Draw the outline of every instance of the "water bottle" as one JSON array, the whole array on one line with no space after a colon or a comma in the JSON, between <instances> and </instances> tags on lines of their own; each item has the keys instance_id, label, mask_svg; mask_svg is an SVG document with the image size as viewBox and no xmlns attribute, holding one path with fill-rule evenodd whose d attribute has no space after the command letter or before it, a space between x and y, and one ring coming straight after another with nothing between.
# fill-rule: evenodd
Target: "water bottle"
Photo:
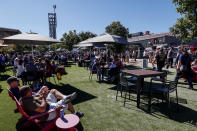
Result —
<instances>
[{"instance_id":1,"label":"water bottle","mask_svg":"<svg viewBox=\"0 0 197 131\"><path fill-rule=\"evenodd\" d=\"M64 109L60 109L60 118L64 118Z\"/></svg>"},{"instance_id":2,"label":"water bottle","mask_svg":"<svg viewBox=\"0 0 197 131\"><path fill-rule=\"evenodd\" d=\"M39 83L36 84L36 89L40 88L39 87Z\"/></svg>"}]
</instances>

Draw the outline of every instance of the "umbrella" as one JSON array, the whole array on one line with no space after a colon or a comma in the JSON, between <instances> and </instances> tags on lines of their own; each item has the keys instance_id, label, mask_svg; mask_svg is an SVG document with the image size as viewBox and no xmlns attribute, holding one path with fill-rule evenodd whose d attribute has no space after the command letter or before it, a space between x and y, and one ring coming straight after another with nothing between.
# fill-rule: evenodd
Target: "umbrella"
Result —
<instances>
[{"instance_id":1,"label":"umbrella","mask_svg":"<svg viewBox=\"0 0 197 131\"><path fill-rule=\"evenodd\" d=\"M61 43L61 42L55 39L51 38L35 33L27 33L23 34L19 34L3 38L4 42L4 43L9 44L23 44L32 45L32 55L33 53L33 45L48 45L56 43Z\"/></svg>"},{"instance_id":2,"label":"umbrella","mask_svg":"<svg viewBox=\"0 0 197 131\"><path fill-rule=\"evenodd\" d=\"M108 44L112 43L127 44L128 44L127 40L124 38L119 36L107 34L108 33L104 33L104 34L91 38L88 39L79 43L80 44L96 43L106 43L104 44L110 43Z\"/></svg>"}]
</instances>

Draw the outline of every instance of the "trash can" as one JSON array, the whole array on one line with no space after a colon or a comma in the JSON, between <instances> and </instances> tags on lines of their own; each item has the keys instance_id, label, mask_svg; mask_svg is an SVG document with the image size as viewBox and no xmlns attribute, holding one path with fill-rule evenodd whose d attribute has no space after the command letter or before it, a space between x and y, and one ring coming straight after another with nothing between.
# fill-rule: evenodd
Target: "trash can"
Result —
<instances>
[{"instance_id":1,"label":"trash can","mask_svg":"<svg viewBox=\"0 0 197 131\"><path fill-rule=\"evenodd\" d=\"M141 68L147 68L148 66L148 60L146 59L142 59L141 66Z\"/></svg>"}]
</instances>

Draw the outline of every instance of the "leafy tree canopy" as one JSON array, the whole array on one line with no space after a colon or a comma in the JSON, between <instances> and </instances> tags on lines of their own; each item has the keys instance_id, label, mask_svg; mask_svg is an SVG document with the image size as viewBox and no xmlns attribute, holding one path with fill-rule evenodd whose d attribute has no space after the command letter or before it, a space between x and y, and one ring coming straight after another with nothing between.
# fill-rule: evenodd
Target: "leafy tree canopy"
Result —
<instances>
[{"instance_id":1,"label":"leafy tree canopy","mask_svg":"<svg viewBox=\"0 0 197 131\"><path fill-rule=\"evenodd\" d=\"M61 41L63 41L63 47L67 48L68 50L72 50L74 45L80 42L89 38L95 37L96 35L96 34L89 32L83 32L77 33L76 30L72 30L74 31L69 31L68 33L64 33L62 39L61 37Z\"/></svg>"},{"instance_id":2,"label":"leafy tree canopy","mask_svg":"<svg viewBox=\"0 0 197 131\"><path fill-rule=\"evenodd\" d=\"M116 22L113 22L105 28L105 31L110 34L120 36L126 38L129 36L132 36L130 35L129 34L129 29L123 26L119 21L114 21ZM119 44L110 44L109 46L108 44L108 49L109 49L115 53L120 53L124 51L125 49L125 45Z\"/></svg>"},{"instance_id":3,"label":"leafy tree canopy","mask_svg":"<svg viewBox=\"0 0 197 131\"><path fill-rule=\"evenodd\" d=\"M86 39L92 38L96 36L97 36L97 35L91 32L81 32L78 34L80 41L88 40Z\"/></svg>"},{"instance_id":4,"label":"leafy tree canopy","mask_svg":"<svg viewBox=\"0 0 197 131\"><path fill-rule=\"evenodd\" d=\"M105 28L105 31L110 34L115 35L121 36L127 38L127 37L129 34L129 29L124 27L119 21L114 21L116 22L113 22Z\"/></svg>"},{"instance_id":5,"label":"leafy tree canopy","mask_svg":"<svg viewBox=\"0 0 197 131\"><path fill-rule=\"evenodd\" d=\"M178 13L182 14L184 16L181 18L177 19L177 20L176 24L172 27L170 28L170 32L171 32L176 36L181 39L183 43L185 43L191 40L195 37L197 37L197 0L172 0L172 1L177 7L176 9Z\"/></svg>"}]
</instances>

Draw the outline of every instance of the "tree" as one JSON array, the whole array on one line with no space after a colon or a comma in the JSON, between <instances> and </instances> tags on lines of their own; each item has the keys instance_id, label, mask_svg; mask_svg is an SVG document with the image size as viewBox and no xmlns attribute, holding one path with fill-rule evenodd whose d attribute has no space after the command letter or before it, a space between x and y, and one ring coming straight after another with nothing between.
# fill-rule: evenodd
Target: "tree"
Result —
<instances>
[{"instance_id":1,"label":"tree","mask_svg":"<svg viewBox=\"0 0 197 131\"><path fill-rule=\"evenodd\" d=\"M78 44L76 43L80 42L79 36L77 34L76 30L72 30L74 31L69 31L69 33L64 33L62 39L61 37L61 41L63 41L65 48L67 48L70 52L73 48L73 45Z\"/></svg>"},{"instance_id":2,"label":"tree","mask_svg":"<svg viewBox=\"0 0 197 131\"><path fill-rule=\"evenodd\" d=\"M34 47L34 49L41 52L45 52L49 50L49 46L47 45L38 45Z\"/></svg>"},{"instance_id":3,"label":"tree","mask_svg":"<svg viewBox=\"0 0 197 131\"><path fill-rule=\"evenodd\" d=\"M50 50L55 51L59 48L65 47L63 43L55 43L57 44L53 44L50 46Z\"/></svg>"},{"instance_id":4,"label":"tree","mask_svg":"<svg viewBox=\"0 0 197 131\"><path fill-rule=\"evenodd\" d=\"M173 34L183 42L181 43L187 43L191 38L189 30L191 26L191 25L187 19L183 18L179 18L178 20L177 18L177 22L174 26L173 24L173 27L170 27L170 32Z\"/></svg>"},{"instance_id":5,"label":"tree","mask_svg":"<svg viewBox=\"0 0 197 131\"><path fill-rule=\"evenodd\" d=\"M196 7L197 9L197 1L195 0L172 0L172 2L178 7L176 8L177 12L178 12L182 14L189 14L187 13L195 15L197 14Z\"/></svg>"},{"instance_id":6,"label":"tree","mask_svg":"<svg viewBox=\"0 0 197 131\"><path fill-rule=\"evenodd\" d=\"M129 34L129 29L124 27L119 21L115 21L117 22L113 22L105 28L105 31L110 34L120 36L125 38L126 40ZM109 47L108 48L115 53L120 53L124 51L125 49L125 45L119 44L111 44L107 46Z\"/></svg>"},{"instance_id":7,"label":"tree","mask_svg":"<svg viewBox=\"0 0 197 131\"><path fill-rule=\"evenodd\" d=\"M105 28L105 31L110 34L115 35L121 36L122 37L127 38L127 37L129 34L129 29L124 27L119 21L115 21L117 22L113 22Z\"/></svg>"},{"instance_id":8,"label":"tree","mask_svg":"<svg viewBox=\"0 0 197 131\"><path fill-rule=\"evenodd\" d=\"M31 46L29 45L16 44L13 48L15 52L16 51L18 52L23 51L31 51Z\"/></svg>"},{"instance_id":9,"label":"tree","mask_svg":"<svg viewBox=\"0 0 197 131\"><path fill-rule=\"evenodd\" d=\"M95 37L97 35L91 32L85 32L77 33L76 30L72 30L74 31L69 31L68 35L67 33L64 33L62 39L61 37L61 42L62 40L64 44L58 46L58 47L62 47L62 46L68 49L68 50L72 50L74 45L89 38Z\"/></svg>"},{"instance_id":10,"label":"tree","mask_svg":"<svg viewBox=\"0 0 197 131\"><path fill-rule=\"evenodd\" d=\"M197 1L195 0L172 0L173 3L177 6L176 11L184 16L181 18L177 19L177 23L172 27L171 26L170 30L174 35L179 37L184 43L187 42L195 37L197 37Z\"/></svg>"},{"instance_id":11,"label":"tree","mask_svg":"<svg viewBox=\"0 0 197 131\"><path fill-rule=\"evenodd\" d=\"M97 35L91 32L81 32L78 34L80 41L88 40L86 39L92 38L96 36L97 36Z\"/></svg>"}]
</instances>

